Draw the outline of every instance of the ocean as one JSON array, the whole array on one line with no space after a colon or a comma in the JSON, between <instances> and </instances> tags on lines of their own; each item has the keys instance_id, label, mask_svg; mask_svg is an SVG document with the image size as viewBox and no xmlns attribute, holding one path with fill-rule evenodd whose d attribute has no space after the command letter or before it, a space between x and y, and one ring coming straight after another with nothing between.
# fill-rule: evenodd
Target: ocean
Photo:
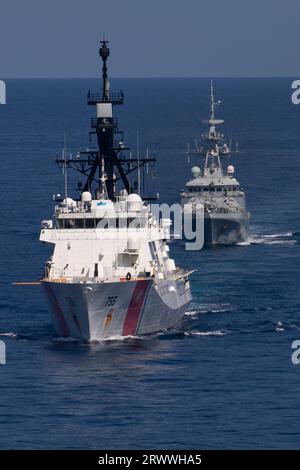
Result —
<instances>
[{"instance_id":1,"label":"ocean","mask_svg":"<svg viewBox=\"0 0 300 470\"><path fill-rule=\"evenodd\" d=\"M51 218L53 213L53 194L64 191L62 171L55 164L56 153L60 153L66 131L68 151L75 152L81 146L87 146L90 117L94 115L94 108L86 106L86 91L100 87L97 80L28 80L7 80L7 104L0 106L1 223L0 228L1 261L0 266L0 339L5 342L7 352L6 365L0 365L0 449L294 449L299 448L300 412L297 404L300 390L300 367L291 363L291 343L300 337L300 299L299 276L300 248L300 198L299 185L300 163L300 108L291 103L291 79L215 79L215 92L221 103L216 115L225 119L223 129L228 138L239 142L240 153L232 157L238 179L246 191L251 220L249 243L234 247L220 247L187 253L180 242L170 243L171 253L180 266L197 270L191 277L193 300L179 331L142 338L127 338L88 345L56 338L40 286L22 287L11 286L13 282L34 281L40 277L52 248L38 241L41 220ZM186 148L204 128L201 120L208 117L209 79L116 79L111 81L114 89L122 88L125 93L125 106L115 109L126 140L135 152L138 131L141 150L155 151L158 161L155 169L150 170L148 188L160 193L160 202L178 202L180 192L190 176L190 168L196 160L187 163ZM74 187L78 174L70 176L70 188Z\"/></svg>"}]
</instances>

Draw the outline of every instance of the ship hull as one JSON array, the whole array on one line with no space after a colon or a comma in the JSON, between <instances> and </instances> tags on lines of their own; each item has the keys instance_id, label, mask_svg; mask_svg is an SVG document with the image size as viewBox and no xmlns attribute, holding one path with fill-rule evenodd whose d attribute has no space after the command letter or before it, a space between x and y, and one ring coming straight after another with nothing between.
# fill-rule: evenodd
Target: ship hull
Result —
<instances>
[{"instance_id":1,"label":"ship hull","mask_svg":"<svg viewBox=\"0 0 300 470\"><path fill-rule=\"evenodd\" d=\"M230 216L210 214L206 214L204 220L204 246L208 247L214 245L233 245L247 241L249 226L249 217L244 215Z\"/></svg>"},{"instance_id":2,"label":"ship hull","mask_svg":"<svg viewBox=\"0 0 300 470\"><path fill-rule=\"evenodd\" d=\"M55 329L59 336L77 338L87 342L100 340L114 336L134 336L155 333L179 326L183 316L189 304L191 297L189 286L185 279L174 281L161 280L155 285L153 279L135 281L92 283L68 283L45 281L42 284L47 297Z\"/></svg>"}]
</instances>

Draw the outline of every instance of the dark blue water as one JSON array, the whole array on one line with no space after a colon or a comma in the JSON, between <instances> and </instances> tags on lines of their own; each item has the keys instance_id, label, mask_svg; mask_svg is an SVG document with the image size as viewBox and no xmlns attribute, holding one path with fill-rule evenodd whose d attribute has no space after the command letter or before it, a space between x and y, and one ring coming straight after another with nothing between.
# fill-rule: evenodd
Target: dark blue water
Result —
<instances>
[{"instance_id":1,"label":"dark blue water","mask_svg":"<svg viewBox=\"0 0 300 470\"><path fill-rule=\"evenodd\" d=\"M0 337L7 345L7 364L0 367L0 448L84 448L95 449L116 448L299 448L300 414L299 408L300 368L291 364L291 342L300 338L300 294L299 283L300 239L300 200L299 183L300 161L300 109L292 105L290 99L290 79L220 79L215 82L216 92L223 101L219 112L225 119L224 130L238 140L243 153L233 159L238 177L247 191L248 206L252 214L250 245L197 252L185 252L180 244L172 243L171 251L180 265L198 270L192 277L193 302L180 332L151 338L112 341L90 346L58 341L54 334L40 287L12 287L11 282L35 280L41 275L43 263L52 249L38 242L40 220L53 214L52 193L62 191L63 178L54 161L66 130L70 150L88 144L87 135L90 117L95 110L84 105L87 89L97 86L94 80L8 80L8 105L0 107L0 145L1 191ZM130 144L135 147L137 129L140 134L141 146L156 150L159 162L150 186L161 193L161 201L176 202L190 171L184 152L188 141L193 141L208 110L209 81L197 79L114 81L126 91L126 104L118 114Z\"/></svg>"}]
</instances>

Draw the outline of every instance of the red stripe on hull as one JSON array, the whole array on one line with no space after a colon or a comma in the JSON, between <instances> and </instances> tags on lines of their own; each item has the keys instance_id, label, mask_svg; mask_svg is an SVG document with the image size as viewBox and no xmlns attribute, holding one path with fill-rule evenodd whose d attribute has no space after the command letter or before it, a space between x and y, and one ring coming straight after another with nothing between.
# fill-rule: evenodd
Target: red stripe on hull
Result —
<instances>
[{"instance_id":1,"label":"red stripe on hull","mask_svg":"<svg viewBox=\"0 0 300 470\"><path fill-rule=\"evenodd\" d=\"M146 294L150 281L147 280L137 281L137 282L132 295L126 315L124 322L123 329L123 336L135 335L136 334L141 312L143 307Z\"/></svg>"},{"instance_id":2,"label":"red stripe on hull","mask_svg":"<svg viewBox=\"0 0 300 470\"><path fill-rule=\"evenodd\" d=\"M53 291L49 283L43 283L44 286L48 295L48 297L52 306L52 309L55 315L59 325L59 327L63 335L63 336L68 337L70 336L69 328L68 327L62 311Z\"/></svg>"}]
</instances>

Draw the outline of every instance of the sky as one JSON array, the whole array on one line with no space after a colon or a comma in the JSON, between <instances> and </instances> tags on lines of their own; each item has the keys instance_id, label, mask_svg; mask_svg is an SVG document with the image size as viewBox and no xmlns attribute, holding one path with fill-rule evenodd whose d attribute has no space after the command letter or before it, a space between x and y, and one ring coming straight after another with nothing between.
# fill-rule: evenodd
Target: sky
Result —
<instances>
[{"instance_id":1,"label":"sky","mask_svg":"<svg viewBox=\"0 0 300 470\"><path fill-rule=\"evenodd\" d=\"M111 50L110 65L111 76L118 77L247 77L296 76L300 75L299 54L300 0L105 0L0 0L0 79L30 77L38 78L57 77L95 77L99 75L98 43L104 34L109 41Z\"/></svg>"}]
</instances>

